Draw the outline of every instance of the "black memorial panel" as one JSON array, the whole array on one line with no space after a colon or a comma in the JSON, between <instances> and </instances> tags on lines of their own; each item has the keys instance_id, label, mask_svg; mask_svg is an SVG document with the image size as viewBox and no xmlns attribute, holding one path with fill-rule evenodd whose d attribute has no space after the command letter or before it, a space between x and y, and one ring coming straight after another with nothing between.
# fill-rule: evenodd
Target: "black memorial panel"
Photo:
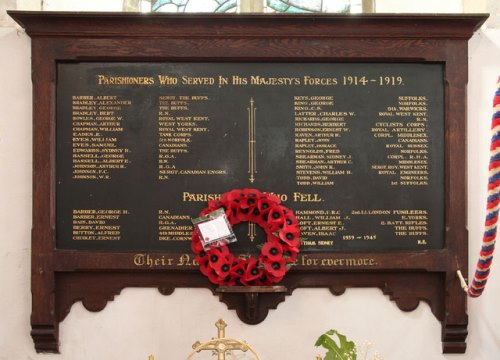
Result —
<instances>
[{"instance_id":1,"label":"black memorial panel","mask_svg":"<svg viewBox=\"0 0 500 360\"><path fill-rule=\"evenodd\" d=\"M206 201L232 189L249 187L278 194L298 217L304 238L302 251L364 250L369 251L438 249L443 247L444 227L444 143L443 71L440 64L330 63L86 63L58 63L57 82L57 161L56 178L57 247L63 249L96 250L188 252L191 235L191 218L206 206ZM250 252L254 247L248 235L248 223L237 225L238 244L233 251ZM265 241L257 228L256 242Z\"/></svg>"}]
</instances>

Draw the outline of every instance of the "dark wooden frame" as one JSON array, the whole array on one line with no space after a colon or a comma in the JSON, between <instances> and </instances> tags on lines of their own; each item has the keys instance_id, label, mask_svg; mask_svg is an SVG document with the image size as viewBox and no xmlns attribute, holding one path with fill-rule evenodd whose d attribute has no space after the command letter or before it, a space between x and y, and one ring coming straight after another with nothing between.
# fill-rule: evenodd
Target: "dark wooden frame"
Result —
<instances>
[{"instance_id":1,"label":"dark wooden frame","mask_svg":"<svg viewBox=\"0 0 500 360\"><path fill-rule=\"evenodd\" d=\"M466 297L456 277L457 268L467 277L468 260L466 218L466 129L467 41L488 15L443 15L277 16L257 15L231 16L114 14L110 13L48 13L11 11L10 15L25 28L32 40L33 120L34 128L33 183L32 278L32 336L38 352L58 352L58 326L68 313L72 304L80 300L89 311L99 311L125 287L157 287L162 294L169 295L177 287L208 287L247 324L261 323L270 309L274 308L298 287L327 287L335 295L341 295L347 287L380 287L403 311L412 311L423 300L429 303L434 314L442 324L443 351L460 353L466 350L467 322ZM444 67L445 89L445 248L437 250L391 253L332 253L315 255L319 261L323 258L375 259L375 266L362 265L354 268L340 265L334 269L317 266L302 267L299 263L285 278L282 286L271 291L257 290L241 293L213 286L195 267L139 270L131 260L133 253L85 252L56 249L55 228L56 62L73 60L91 61L314 61L443 63Z\"/></svg>"}]
</instances>

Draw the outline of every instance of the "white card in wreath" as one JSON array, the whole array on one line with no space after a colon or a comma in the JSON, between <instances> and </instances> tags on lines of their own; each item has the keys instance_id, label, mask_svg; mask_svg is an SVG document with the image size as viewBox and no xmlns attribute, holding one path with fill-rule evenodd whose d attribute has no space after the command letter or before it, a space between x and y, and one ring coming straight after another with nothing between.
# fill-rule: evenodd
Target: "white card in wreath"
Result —
<instances>
[{"instance_id":1,"label":"white card in wreath","mask_svg":"<svg viewBox=\"0 0 500 360\"><path fill-rule=\"evenodd\" d=\"M232 234L232 232L228 225L228 224L225 218L221 216L217 217L217 218L198 224L200 234L204 243L208 244L227 237Z\"/></svg>"}]
</instances>

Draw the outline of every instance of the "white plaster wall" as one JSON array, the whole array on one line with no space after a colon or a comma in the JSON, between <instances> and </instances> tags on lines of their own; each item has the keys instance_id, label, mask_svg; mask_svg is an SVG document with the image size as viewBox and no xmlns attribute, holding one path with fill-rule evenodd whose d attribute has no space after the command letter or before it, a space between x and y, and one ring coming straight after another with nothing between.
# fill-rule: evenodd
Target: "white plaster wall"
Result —
<instances>
[{"instance_id":1,"label":"white plaster wall","mask_svg":"<svg viewBox=\"0 0 500 360\"><path fill-rule=\"evenodd\" d=\"M46 11L122 11L123 5L123 0L86 0L82 1L76 0L41 0L42 5L42 9Z\"/></svg>"},{"instance_id":2,"label":"white plaster wall","mask_svg":"<svg viewBox=\"0 0 500 360\"><path fill-rule=\"evenodd\" d=\"M424 302L411 313L403 313L377 289L351 289L338 298L321 289L298 290L275 310L270 311L268 318L260 325L252 326L244 324L207 290L191 289L176 290L172 296L162 296L154 289L126 289L100 313L89 313L77 302L60 327L61 355L35 354L30 334L31 295L30 290L31 165L31 112L30 39L12 27L2 27L0 31L0 334L0 360L99 360L103 359L146 360L153 353L156 360L180 360L186 358L195 340L207 340L215 335L214 322L222 316L228 323L227 335L244 339L254 346L264 360L310 360L322 352L314 348L314 342L321 333L331 328L339 330L358 342L371 341L386 360L492 360L500 358L500 312L497 305L500 294L500 266L497 259L487 288L482 298L470 300L468 350L465 355L441 355L441 327ZM468 154L469 168L468 216L470 236L470 272L472 272L480 246L484 213L492 97L500 71L500 30L488 29L475 35L470 43ZM206 354L196 359L214 359Z\"/></svg>"},{"instance_id":3,"label":"white plaster wall","mask_svg":"<svg viewBox=\"0 0 500 360\"><path fill-rule=\"evenodd\" d=\"M25 333L31 307L30 290L30 261L31 189L31 122L30 55L30 41L24 33L8 27L0 27L0 284L1 288L0 293L0 359L28 359L30 345Z\"/></svg>"},{"instance_id":4,"label":"white plaster wall","mask_svg":"<svg viewBox=\"0 0 500 360\"><path fill-rule=\"evenodd\" d=\"M477 33L469 42L468 133L468 214L469 236L469 273L472 274L480 247L480 240L486 203L485 185L488 178L489 146L493 96L496 89L496 82L500 75L500 28L495 29L486 29ZM500 359L500 313L497 306L500 293L500 266L497 259L487 289L481 298L469 300L469 334L470 340L469 349L470 359Z\"/></svg>"}]
</instances>

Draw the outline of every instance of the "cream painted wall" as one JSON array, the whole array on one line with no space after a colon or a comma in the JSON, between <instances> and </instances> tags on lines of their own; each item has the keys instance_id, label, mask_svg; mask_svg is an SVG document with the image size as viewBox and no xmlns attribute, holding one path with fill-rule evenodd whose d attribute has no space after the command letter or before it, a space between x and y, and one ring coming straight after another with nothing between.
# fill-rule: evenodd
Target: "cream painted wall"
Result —
<instances>
[{"instance_id":1,"label":"cream painted wall","mask_svg":"<svg viewBox=\"0 0 500 360\"><path fill-rule=\"evenodd\" d=\"M370 340L386 360L437 360L442 359L491 360L500 358L500 312L497 307L500 294L500 266L497 258L487 290L481 298L469 301L469 333L467 355L441 355L440 326L424 302L411 313L403 313L379 289L351 289L338 298L321 289L298 290L267 317L262 324L254 326L245 325L207 290L191 289L176 290L172 296L162 296L154 289L126 289L100 313L90 313L79 303L74 305L70 314L60 326L61 355L41 355L34 352L29 327L31 306L30 279L31 177L31 111L30 40L22 31L6 26L0 28L0 200L0 282L2 286L0 298L0 360L146 360L149 354L155 354L157 360L184 360L195 340L207 340L215 335L214 322L222 316L228 323L227 335L244 339L254 346L264 360L312 360L321 352L314 348L314 343L319 334L334 327L360 343ZM500 71L500 29L486 29L474 36L470 43L468 147L469 177L468 220L470 235L470 271L472 271L479 251L484 213L492 97ZM197 359L214 359L206 355Z\"/></svg>"},{"instance_id":2,"label":"cream painted wall","mask_svg":"<svg viewBox=\"0 0 500 360\"><path fill-rule=\"evenodd\" d=\"M407 0L375 0L376 13L461 13L463 8L463 0L421 0L417 1Z\"/></svg>"}]
</instances>

